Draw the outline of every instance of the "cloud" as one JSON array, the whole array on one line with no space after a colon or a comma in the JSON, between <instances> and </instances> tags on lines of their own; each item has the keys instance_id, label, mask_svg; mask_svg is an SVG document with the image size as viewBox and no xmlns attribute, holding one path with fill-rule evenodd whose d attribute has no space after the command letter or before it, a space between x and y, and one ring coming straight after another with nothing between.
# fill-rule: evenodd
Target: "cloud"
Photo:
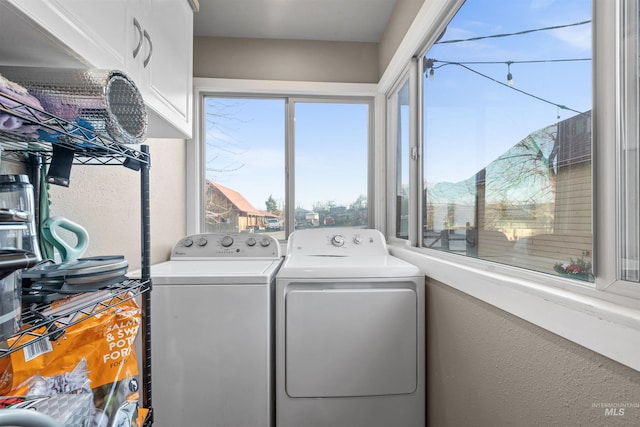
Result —
<instances>
[{"instance_id":1,"label":"cloud","mask_svg":"<svg viewBox=\"0 0 640 427\"><path fill-rule=\"evenodd\" d=\"M581 51L590 51L592 46L591 27L587 24L582 26L559 29L552 32L553 36L571 47Z\"/></svg>"}]
</instances>

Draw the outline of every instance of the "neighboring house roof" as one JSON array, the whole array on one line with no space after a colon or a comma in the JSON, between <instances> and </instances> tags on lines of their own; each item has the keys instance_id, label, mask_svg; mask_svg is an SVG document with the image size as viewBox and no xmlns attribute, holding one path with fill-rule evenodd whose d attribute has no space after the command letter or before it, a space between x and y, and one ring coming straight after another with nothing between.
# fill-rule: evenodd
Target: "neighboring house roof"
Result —
<instances>
[{"instance_id":1,"label":"neighboring house roof","mask_svg":"<svg viewBox=\"0 0 640 427\"><path fill-rule=\"evenodd\" d=\"M207 184L215 188L225 197L232 203L237 210L243 213L261 216L275 216L267 211L257 209L240 194L236 191L209 180L206 180Z\"/></svg>"},{"instance_id":2,"label":"neighboring house roof","mask_svg":"<svg viewBox=\"0 0 640 427\"><path fill-rule=\"evenodd\" d=\"M266 210L261 210L259 211L263 216L268 217L278 218L278 216L274 214L273 213Z\"/></svg>"}]
</instances>

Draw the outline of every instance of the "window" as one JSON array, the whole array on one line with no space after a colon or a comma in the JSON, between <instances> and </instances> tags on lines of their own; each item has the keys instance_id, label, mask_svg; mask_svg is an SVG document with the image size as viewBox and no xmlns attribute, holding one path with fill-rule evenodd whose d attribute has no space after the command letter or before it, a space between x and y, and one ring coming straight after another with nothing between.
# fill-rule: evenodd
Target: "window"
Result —
<instances>
[{"instance_id":1,"label":"window","mask_svg":"<svg viewBox=\"0 0 640 427\"><path fill-rule=\"evenodd\" d=\"M561 2L486 2L471 0L464 3L439 39L422 58L423 141L422 247L587 281L593 281L592 184L592 73L591 0L569 0Z\"/></svg>"},{"instance_id":2,"label":"window","mask_svg":"<svg viewBox=\"0 0 640 427\"><path fill-rule=\"evenodd\" d=\"M368 189L369 105L365 103L348 103L295 101L295 224L295 228L322 227L366 227L368 223Z\"/></svg>"},{"instance_id":3,"label":"window","mask_svg":"<svg viewBox=\"0 0 640 427\"><path fill-rule=\"evenodd\" d=\"M424 4L399 49L398 61L393 59L381 79L380 89L388 96L387 111L396 109L390 101L405 67L419 57L417 88L410 87L410 96L420 98L416 105L418 120L415 131L423 145L416 161L409 152L409 163L416 173L410 173L410 213L421 220L410 220L409 244L395 239L394 221L390 221L390 252L419 266L431 280L458 290L635 369L640 369L636 343L640 337L637 319L640 246L640 198L639 107L639 0L537 2L501 2L498 10L489 2L478 0L433 0ZM561 262L547 255L555 242L542 240L539 254L529 253L518 260L514 241L501 241L515 252L509 259L498 241L485 233L488 203L479 203L500 180L495 162L511 162L521 156L540 162L537 155L532 159L530 145L524 144L510 160L505 154L512 148L490 129L515 123L523 130L509 141L515 145L531 134L567 120L574 121L568 130L575 135L591 130L591 154L595 165L589 175L559 160L560 147L553 153L553 169L558 177L562 166L564 191L575 198L554 198L552 238L559 233L574 239L583 232L576 226L583 217L591 221L591 237L586 232L583 249L571 255L576 240L567 239L565 257L592 262L592 278L560 273L549 267ZM524 110L511 100L506 108L495 101L503 98L498 88L514 91L519 89L542 98ZM467 73L481 77L475 82L454 76L464 65L493 79L494 91L479 91L486 78L466 68ZM540 42L509 48L507 40L529 40L542 35L558 41L552 47ZM576 46L570 55L545 56L570 42ZM454 172L439 187L441 193L431 193L433 179ZM567 208L576 221L557 221L556 213ZM564 60L555 62L516 63L535 57ZM495 42L503 46L491 60L484 57ZM390 216L397 210L396 201L391 197L386 206ZM542 71L553 65L561 65L562 75ZM513 16L514 7L539 6ZM548 104L547 120L540 111L545 100L559 105ZM463 51L464 43L475 42L475 52ZM446 201L439 206L428 203L438 195ZM510 212L506 202L503 209L493 209L494 215ZM474 141L471 154L461 142ZM478 229L478 236L471 232L468 248L466 230ZM536 20L520 27L521 17ZM395 169L396 159L388 159L387 168ZM396 189L395 175L390 174L392 193ZM506 88L509 73L513 80L512 90ZM445 41L477 38L466 42L445 43ZM580 184L593 188L590 192L580 191ZM584 89L572 93L569 89L578 85ZM473 211L465 217L465 203ZM497 19L488 22L485 11ZM443 234L445 220L450 231ZM593 92L593 114L589 103ZM545 92L547 83L554 93ZM390 113L387 124L393 126ZM490 148L502 148L490 154Z\"/></svg>"},{"instance_id":4,"label":"window","mask_svg":"<svg viewBox=\"0 0 640 427\"><path fill-rule=\"evenodd\" d=\"M369 151L371 136L370 128L372 104L371 99L325 99L278 97L216 96L210 94L203 97L203 173L202 228L207 232L234 232L269 233L282 240L295 229L329 227L367 227L369 223Z\"/></svg>"},{"instance_id":5,"label":"window","mask_svg":"<svg viewBox=\"0 0 640 427\"><path fill-rule=\"evenodd\" d=\"M204 101L205 109L205 192L204 207L205 232L272 232L279 238L284 238L285 203L285 99L206 97Z\"/></svg>"},{"instance_id":6,"label":"window","mask_svg":"<svg viewBox=\"0 0 640 427\"><path fill-rule=\"evenodd\" d=\"M409 235L409 210L410 196L409 192L410 184L409 158L410 142L409 135L410 131L409 110L409 81L406 77L401 84L398 90L394 91L389 100L390 110L394 117L390 117L391 129L393 129L395 144L397 148L395 163L396 167L395 210L395 235L399 238L408 239Z\"/></svg>"}]
</instances>

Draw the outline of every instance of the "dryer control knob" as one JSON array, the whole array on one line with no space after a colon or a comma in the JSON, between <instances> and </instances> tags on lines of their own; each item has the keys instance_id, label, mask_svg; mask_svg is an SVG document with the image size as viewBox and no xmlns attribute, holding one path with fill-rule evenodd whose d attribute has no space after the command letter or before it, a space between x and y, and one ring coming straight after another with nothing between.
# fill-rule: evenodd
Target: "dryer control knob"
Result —
<instances>
[{"instance_id":1,"label":"dryer control knob","mask_svg":"<svg viewBox=\"0 0 640 427\"><path fill-rule=\"evenodd\" d=\"M256 244L257 243L255 238L253 237L251 237L246 240L246 244L251 247L255 246Z\"/></svg>"},{"instance_id":2,"label":"dryer control knob","mask_svg":"<svg viewBox=\"0 0 640 427\"><path fill-rule=\"evenodd\" d=\"M183 246L186 247L191 247L193 244L194 243L192 239L188 238L183 240Z\"/></svg>"},{"instance_id":3,"label":"dryer control knob","mask_svg":"<svg viewBox=\"0 0 640 427\"><path fill-rule=\"evenodd\" d=\"M206 246L208 242L206 238L203 237L199 239L197 243L200 247Z\"/></svg>"},{"instance_id":4,"label":"dryer control knob","mask_svg":"<svg viewBox=\"0 0 640 427\"><path fill-rule=\"evenodd\" d=\"M361 244L363 240L361 236L359 235L355 235L353 238L353 242L358 245L359 244Z\"/></svg>"},{"instance_id":5,"label":"dryer control knob","mask_svg":"<svg viewBox=\"0 0 640 427\"><path fill-rule=\"evenodd\" d=\"M224 236L221 241L221 245L224 247L228 247L232 245L234 241L232 237L230 236Z\"/></svg>"},{"instance_id":6,"label":"dryer control knob","mask_svg":"<svg viewBox=\"0 0 640 427\"><path fill-rule=\"evenodd\" d=\"M331 242L334 246L339 247L343 246L344 244L344 237L341 235L336 235L332 237Z\"/></svg>"},{"instance_id":7,"label":"dryer control knob","mask_svg":"<svg viewBox=\"0 0 640 427\"><path fill-rule=\"evenodd\" d=\"M271 244L271 240L267 238L262 238L260 242L260 245L263 247L267 247Z\"/></svg>"}]
</instances>

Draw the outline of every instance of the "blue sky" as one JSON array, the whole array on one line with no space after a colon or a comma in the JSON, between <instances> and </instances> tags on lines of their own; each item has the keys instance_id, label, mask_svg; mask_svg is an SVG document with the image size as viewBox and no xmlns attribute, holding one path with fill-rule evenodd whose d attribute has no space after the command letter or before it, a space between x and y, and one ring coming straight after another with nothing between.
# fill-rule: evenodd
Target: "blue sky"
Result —
<instances>
[{"instance_id":1,"label":"blue sky","mask_svg":"<svg viewBox=\"0 0 640 427\"><path fill-rule=\"evenodd\" d=\"M510 66L515 88L556 104L560 104L577 111L591 110L591 61L523 63L517 61L548 61L591 58L591 26L587 24L558 29L497 38L486 38L474 41L434 45L425 56L436 59L433 81L425 77L425 139L427 146L425 153L425 176L431 182L458 182L470 177L530 133L576 114L505 87L457 65L442 65L444 61L466 63L468 67L498 81L506 83L507 61L517 62ZM519 0L504 2L476 1L466 2L448 27L441 41L465 39L571 24L591 19L591 2L583 0ZM499 62L499 64L469 64L471 62Z\"/></svg>"},{"instance_id":2,"label":"blue sky","mask_svg":"<svg viewBox=\"0 0 640 427\"><path fill-rule=\"evenodd\" d=\"M258 209L265 209L265 202L271 194L276 200L284 202L284 173L285 169L284 146L285 125L284 120L285 103L283 99L239 99L211 99L207 101L208 122L207 127L207 170L206 174L207 178L239 192Z\"/></svg>"},{"instance_id":3,"label":"blue sky","mask_svg":"<svg viewBox=\"0 0 640 427\"><path fill-rule=\"evenodd\" d=\"M208 129L208 166L207 178L238 191L258 209L265 209L265 201L271 195L283 206L285 198L285 99L224 98L213 101L208 111L215 113ZM332 203L337 206L351 204L361 195L367 196L367 158L368 106L364 104L348 104L295 102L295 124L296 206L310 210L319 203Z\"/></svg>"}]
</instances>

